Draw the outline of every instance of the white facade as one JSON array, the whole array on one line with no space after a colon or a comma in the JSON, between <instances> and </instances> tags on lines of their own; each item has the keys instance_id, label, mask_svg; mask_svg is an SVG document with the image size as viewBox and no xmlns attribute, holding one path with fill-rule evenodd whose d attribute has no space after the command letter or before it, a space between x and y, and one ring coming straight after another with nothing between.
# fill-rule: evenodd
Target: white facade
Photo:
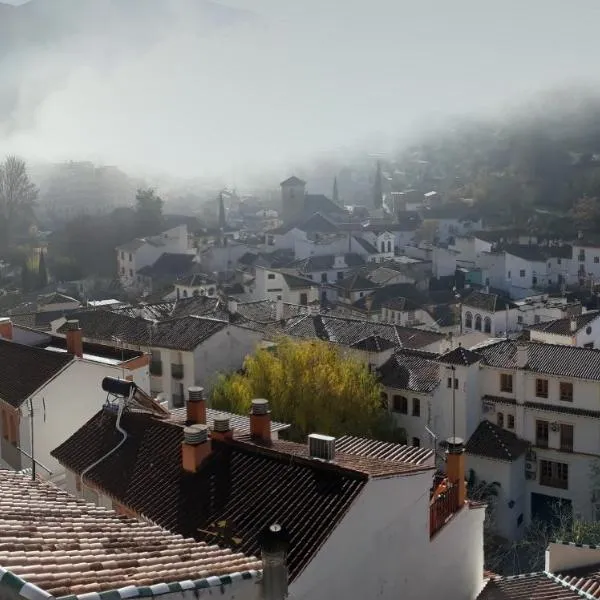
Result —
<instances>
[{"instance_id":1,"label":"white facade","mask_svg":"<svg viewBox=\"0 0 600 600\"><path fill-rule=\"evenodd\" d=\"M252 295L254 300L264 300L281 301L292 304L304 305L319 301L319 284L315 283L307 283L305 287L289 286L283 273L279 271L257 266L256 273Z\"/></svg>"},{"instance_id":2,"label":"white facade","mask_svg":"<svg viewBox=\"0 0 600 600\"><path fill-rule=\"evenodd\" d=\"M600 247L581 243L579 244L574 244L572 248L572 259L569 265L569 283L578 282L584 284L592 283L597 284L600 279Z\"/></svg>"},{"instance_id":3,"label":"white facade","mask_svg":"<svg viewBox=\"0 0 600 600\"><path fill-rule=\"evenodd\" d=\"M295 227L287 231L280 233L276 233L266 232L266 250L272 251L277 250L285 250L283 249L293 250L297 241L303 241L307 240L307 236L305 232Z\"/></svg>"},{"instance_id":4,"label":"white facade","mask_svg":"<svg viewBox=\"0 0 600 600\"><path fill-rule=\"evenodd\" d=\"M175 283L175 289L174 294L175 298L189 298L195 296L215 297L217 294L217 284L213 281L205 281L197 285L186 285Z\"/></svg>"},{"instance_id":5,"label":"white facade","mask_svg":"<svg viewBox=\"0 0 600 600\"><path fill-rule=\"evenodd\" d=\"M515 331L520 328L519 317L519 312L517 308L513 308L492 312L477 307L473 307L463 304L461 309L462 315L462 327L465 332L480 331L484 333L490 334L490 337L505 335L508 330L508 332Z\"/></svg>"},{"instance_id":6,"label":"white facade","mask_svg":"<svg viewBox=\"0 0 600 600\"><path fill-rule=\"evenodd\" d=\"M600 348L600 315L595 318L582 327L578 329L576 318L568 321L572 323L570 333L565 335L561 335L534 329L530 330L530 340L544 343L566 345L591 348Z\"/></svg>"}]
</instances>

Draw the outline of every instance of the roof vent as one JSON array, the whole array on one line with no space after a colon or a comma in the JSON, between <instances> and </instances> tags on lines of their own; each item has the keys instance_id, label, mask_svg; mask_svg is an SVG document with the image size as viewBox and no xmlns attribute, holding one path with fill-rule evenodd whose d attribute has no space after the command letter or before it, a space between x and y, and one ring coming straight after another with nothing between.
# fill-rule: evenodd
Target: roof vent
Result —
<instances>
[{"instance_id":1,"label":"roof vent","mask_svg":"<svg viewBox=\"0 0 600 600\"><path fill-rule=\"evenodd\" d=\"M222 432L222 433L230 431L230 421L228 416L222 414L218 414L220 415L215 416L213 422L213 430L217 432Z\"/></svg>"},{"instance_id":2,"label":"roof vent","mask_svg":"<svg viewBox=\"0 0 600 600\"><path fill-rule=\"evenodd\" d=\"M252 399L252 408L251 413L254 415L266 415L269 411L269 404L268 400L264 399Z\"/></svg>"},{"instance_id":3,"label":"roof vent","mask_svg":"<svg viewBox=\"0 0 600 600\"><path fill-rule=\"evenodd\" d=\"M204 387L190 386L188 389L188 400L194 402L203 400Z\"/></svg>"},{"instance_id":4,"label":"roof vent","mask_svg":"<svg viewBox=\"0 0 600 600\"><path fill-rule=\"evenodd\" d=\"M333 437L320 434L311 434L308 436L309 456L311 457L329 461L333 461L335 457L335 438Z\"/></svg>"},{"instance_id":5,"label":"roof vent","mask_svg":"<svg viewBox=\"0 0 600 600\"><path fill-rule=\"evenodd\" d=\"M203 443L208 440L208 430L206 425L193 425L184 428L184 440L186 444L193 445L198 445Z\"/></svg>"}]
</instances>

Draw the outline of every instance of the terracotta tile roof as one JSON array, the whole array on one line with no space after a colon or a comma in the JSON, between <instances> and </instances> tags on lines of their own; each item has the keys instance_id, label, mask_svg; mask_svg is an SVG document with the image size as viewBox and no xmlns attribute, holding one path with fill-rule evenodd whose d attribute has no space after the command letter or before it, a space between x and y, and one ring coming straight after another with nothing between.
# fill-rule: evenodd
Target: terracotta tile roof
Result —
<instances>
[{"instance_id":1,"label":"terracotta tile roof","mask_svg":"<svg viewBox=\"0 0 600 600\"><path fill-rule=\"evenodd\" d=\"M341 453L365 456L392 461L397 461L418 466L422 466L429 465L433 459L433 450L427 448L411 446L351 436L344 436L336 440L336 451Z\"/></svg>"},{"instance_id":2,"label":"terracotta tile roof","mask_svg":"<svg viewBox=\"0 0 600 600\"><path fill-rule=\"evenodd\" d=\"M73 360L73 356L65 353L59 353L39 348L28 346L5 340L0 339L0 399L14 407L18 407L43 385L54 377Z\"/></svg>"},{"instance_id":3,"label":"terracotta tile roof","mask_svg":"<svg viewBox=\"0 0 600 600\"><path fill-rule=\"evenodd\" d=\"M526 370L553 375L600 381L600 350L572 346L530 342L518 342L527 346L528 352ZM516 362L517 342L509 340L503 340L483 347L478 347L476 351L484 357L484 363L494 367L506 369L516 369Z\"/></svg>"},{"instance_id":4,"label":"terracotta tile roof","mask_svg":"<svg viewBox=\"0 0 600 600\"><path fill-rule=\"evenodd\" d=\"M577 591L569 589L566 585L561 584L553 575L542 572L506 577L495 577L489 580L482 592L478 595L477 600L581 600L581 596Z\"/></svg>"},{"instance_id":5,"label":"terracotta tile roof","mask_svg":"<svg viewBox=\"0 0 600 600\"><path fill-rule=\"evenodd\" d=\"M482 360L482 356L472 351L461 346L460 346L440 356L439 361L443 363L453 365L468 366L476 363Z\"/></svg>"},{"instance_id":6,"label":"terracotta tile roof","mask_svg":"<svg viewBox=\"0 0 600 600\"><path fill-rule=\"evenodd\" d=\"M513 433L502 428L487 420L480 422L480 423L467 442L465 449L468 454L501 460L509 461L513 461L526 452L529 446L528 442L519 438Z\"/></svg>"},{"instance_id":7,"label":"terracotta tile roof","mask_svg":"<svg viewBox=\"0 0 600 600\"><path fill-rule=\"evenodd\" d=\"M559 572L554 574L558 580L568 586L570 586L581 592L588 594L592 597L596 598L600 598L600 563L595 564ZM594 546L583 546L585 547L599 550Z\"/></svg>"},{"instance_id":8,"label":"terracotta tile roof","mask_svg":"<svg viewBox=\"0 0 600 600\"><path fill-rule=\"evenodd\" d=\"M181 469L181 448L183 428L171 422L160 421L146 415L126 412L121 421L129 436L121 447L91 470L87 477L110 495L169 530L201 540L214 540L213 523L225 520L231 524L232 537L221 541L249 554L258 554L257 535L264 526L276 520L289 530L292 540L289 556L290 577L294 580L338 524L370 478L409 474L431 467L336 452L335 462L327 463L309 458L307 445L275 440L270 447L254 443L245 435L228 442L212 440L212 454L195 475ZM67 469L80 473L114 446L121 437L115 429L115 413L105 410L96 415L52 453Z\"/></svg>"},{"instance_id":9,"label":"terracotta tile roof","mask_svg":"<svg viewBox=\"0 0 600 600\"><path fill-rule=\"evenodd\" d=\"M440 384L439 366L436 361L437 355L427 353L426 355L408 351L398 351L379 368L380 381L384 386L400 390L406 390L423 393L430 393Z\"/></svg>"},{"instance_id":10,"label":"terracotta tile roof","mask_svg":"<svg viewBox=\"0 0 600 600\"><path fill-rule=\"evenodd\" d=\"M570 336L574 333L571 329L571 317L564 318L558 319L533 325L526 327L532 331L538 331L557 335ZM588 312L574 317L574 318L576 324L575 333L585 328L593 321L600 316L600 311L590 311Z\"/></svg>"},{"instance_id":11,"label":"terracotta tile roof","mask_svg":"<svg viewBox=\"0 0 600 600\"><path fill-rule=\"evenodd\" d=\"M1 587L11 584L3 574L3 569L57 597L114 591L127 586L147 586L197 580L194 587L208 587L206 577L239 574L260 568L260 562L255 558L223 548L171 534L157 525L118 515L113 511L78 500L48 482L34 481L27 474L0 470L0 596L5 597Z\"/></svg>"}]
</instances>

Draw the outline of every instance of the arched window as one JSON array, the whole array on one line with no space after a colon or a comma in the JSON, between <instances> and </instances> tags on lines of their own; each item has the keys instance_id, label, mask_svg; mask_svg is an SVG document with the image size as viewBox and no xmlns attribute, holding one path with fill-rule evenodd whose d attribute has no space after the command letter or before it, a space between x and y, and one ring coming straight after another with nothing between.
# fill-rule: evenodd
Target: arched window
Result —
<instances>
[{"instance_id":1,"label":"arched window","mask_svg":"<svg viewBox=\"0 0 600 600\"><path fill-rule=\"evenodd\" d=\"M389 254L392 250L392 246L391 241L388 241L387 244L387 251Z\"/></svg>"},{"instance_id":2,"label":"arched window","mask_svg":"<svg viewBox=\"0 0 600 600\"><path fill-rule=\"evenodd\" d=\"M406 397L399 395L393 395L393 410L402 414L408 414L408 400Z\"/></svg>"},{"instance_id":3,"label":"arched window","mask_svg":"<svg viewBox=\"0 0 600 600\"><path fill-rule=\"evenodd\" d=\"M381 249L381 253L384 253L385 251L385 243L383 240L381 243Z\"/></svg>"},{"instance_id":4,"label":"arched window","mask_svg":"<svg viewBox=\"0 0 600 600\"><path fill-rule=\"evenodd\" d=\"M482 319L480 315L478 313L475 317L475 330L480 331L481 331L482 327Z\"/></svg>"},{"instance_id":5,"label":"arched window","mask_svg":"<svg viewBox=\"0 0 600 600\"><path fill-rule=\"evenodd\" d=\"M472 328L472 313L470 312L466 312L465 315L465 327L468 328Z\"/></svg>"},{"instance_id":6,"label":"arched window","mask_svg":"<svg viewBox=\"0 0 600 600\"><path fill-rule=\"evenodd\" d=\"M484 320L484 332L487 333L491 333L491 318L489 317L485 317Z\"/></svg>"}]
</instances>

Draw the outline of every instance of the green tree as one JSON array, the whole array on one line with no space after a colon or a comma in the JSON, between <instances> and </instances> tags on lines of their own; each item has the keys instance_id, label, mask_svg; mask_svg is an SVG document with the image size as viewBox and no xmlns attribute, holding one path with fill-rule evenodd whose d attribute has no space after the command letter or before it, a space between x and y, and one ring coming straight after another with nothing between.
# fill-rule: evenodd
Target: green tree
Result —
<instances>
[{"instance_id":1,"label":"green tree","mask_svg":"<svg viewBox=\"0 0 600 600\"><path fill-rule=\"evenodd\" d=\"M243 372L221 377L212 392L212 406L219 409L240 413L248 413L252 398L261 397L269 400L273 418L291 424L290 437L302 441L308 434L317 432L337 436L347 434L365 436L377 435L380 429L382 415L380 395L380 388L375 377L364 364L352 357L344 356L339 349L323 341L295 341L285 338L278 341L274 348L259 350L245 360Z\"/></svg>"},{"instance_id":2,"label":"green tree","mask_svg":"<svg viewBox=\"0 0 600 600\"><path fill-rule=\"evenodd\" d=\"M41 251L38 266L37 285L38 288L41 289L45 288L48 284L48 276L46 267L45 256L45 252Z\"/></svg>"},{"instance_id":3,"label":"green tree","mask_svg":"<svg viewBox=\"0 0 600 600\"><path fill-rule=\"evenodd\" d=\"M11 247L12 240L15 232L27 229L34 219L33 211L38 192L36 186L30 181L24 161L14 156L8 156L0 166L0 251L5 251Z\"/></svg>"},{"instance_id":4,"label":"green tree","mask_svg":"<svg viewBox=\"0 0 600 600\"><path fill-rule=\"evenodd\" d=\"M162 199L153 188L148 188L144 189L138 189L136 196L136 215L138 230L138 235L143 236L155 235L161 231L163 226L163 207L164 203Z\"/></svg>"}]
</instances>

